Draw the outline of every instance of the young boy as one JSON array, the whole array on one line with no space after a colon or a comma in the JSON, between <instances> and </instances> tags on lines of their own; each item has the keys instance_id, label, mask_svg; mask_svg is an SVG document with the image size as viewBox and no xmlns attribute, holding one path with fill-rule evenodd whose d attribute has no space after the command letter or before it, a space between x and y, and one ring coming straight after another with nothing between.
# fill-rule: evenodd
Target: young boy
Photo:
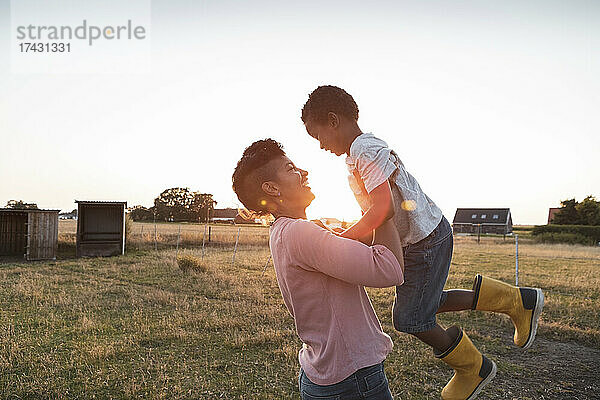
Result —
<instances>
[{"instance_id":1,"label":"young boy","mask_svg":"<svg viewBox=\"0 0 600 400\"><path fill-rule=\"evenodd\" d=\"M362 218L340 235L344 237L362 240L387 220L392 218L404 251L404 284L397 287L393 310L393 322L396 330L411 334L432 347L435 355L455 370L454 375L442 391L442 399L473 399L496 374L496 365L476 349L464 331L455 326L445 329L436 323L436 313L471 309L499 312L509 315L515 327L514 344L527 349L534 340L538 319L543 307L544 297L541 289L515 287L477 274L472 290L443 290L451 263L453 240L451 227L439 208L423 191L414 177L408 173L396 153L382 140L369 133L363 133L358 125L358 107L352 96L342 89L334 86L320 86L312 92L302 110L302 119L309 135L318 140L322 148L339 156L345 153L350 186L363 212Z\"/></svg>"}]
</instances>

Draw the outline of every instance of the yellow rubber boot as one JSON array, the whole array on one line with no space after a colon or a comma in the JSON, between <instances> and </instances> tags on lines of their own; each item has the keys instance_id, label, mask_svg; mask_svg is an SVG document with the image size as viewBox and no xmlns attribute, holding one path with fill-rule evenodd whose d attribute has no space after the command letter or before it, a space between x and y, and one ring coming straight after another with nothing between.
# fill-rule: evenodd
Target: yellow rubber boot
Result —
<instances>
[{"instance_id":1,"label":"yellow rubber boot","mask_svg":"<svg viewBox=\"0 0 600 400\"><path fill-rule=\"evenodd\" d=\"M514 336L513 340L516 345L525 349L529 348L533 342L536 334L538 324L538 320L543 308L544 302L544 296L542 290L538 288L522 288L513 286L497 280L477 275L473 287L475 294L472 309L497 312L506 314L510 317L515 328Z\"/></svg>"},{"instance_id":2,"label":"yellow rubber boot","mask_svg":"<svg viewBox=\"0 0 600 400\"><path fill-rule=\"evenodd\" d=\"M466 400L475 399L484 386L492 380L496 374L497 368L494 362L481 354L463 331L456 327L448 328L448 333L456 335L456 339L453 345L443 353L435 355L439 358L453 368L455 372L452 378L443 389L441 395L444 400Z\"/></svg>"}]
</instances>

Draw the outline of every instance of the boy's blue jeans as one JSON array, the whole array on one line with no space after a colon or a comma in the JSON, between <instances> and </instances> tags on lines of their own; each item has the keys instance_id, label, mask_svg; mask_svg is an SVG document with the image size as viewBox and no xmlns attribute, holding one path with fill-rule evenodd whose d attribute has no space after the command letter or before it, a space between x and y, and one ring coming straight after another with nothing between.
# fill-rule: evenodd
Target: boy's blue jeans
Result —
<instances>
[{"instance_id":1,"label":"boy's blue jeans","mask_svg":"<svg viewBox=\"0 0 600 400\"><path fill-rule=\"evenodd\" d=\"M301 368L299 378L299 387L302 400L393 400L388 384L388 381L384 371L383 362L378 364L360 369L342 381L336 384L324 386L312 383Z\"/></svg>"},{"instance_id":2,"label":"boy's blue jeans","mask_svg":"<svg viewBox=\"0 0 600 400\"><path fill-rule=\"evenodd\" d=\"M451 226L443 216L441 221L428 237L414 244L409 245L403 248L404 268L404 284L396 287L396 296L393 308L393 322L396 330L407 333L416 333L423 332L433 329L436 324L436 313L440 305L444 303L447 295L443 290L447 279L453 251L453 239Z\"/></svg>"}]
</instances>

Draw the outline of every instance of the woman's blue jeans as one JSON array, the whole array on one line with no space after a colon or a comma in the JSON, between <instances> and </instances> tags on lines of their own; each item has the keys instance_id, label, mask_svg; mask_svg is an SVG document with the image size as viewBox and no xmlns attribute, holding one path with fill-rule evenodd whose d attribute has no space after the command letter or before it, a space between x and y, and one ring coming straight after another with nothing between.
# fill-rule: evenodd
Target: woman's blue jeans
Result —
<instances>
[{"instance_id":1,"label":"woman's blue jeans","mask_svg":"<svg viewBox=\"0 0 600 400\"><path fill-rule=\"evenodd\" d=\"M299 378L299 387L302 400L393 400L388 384L388 381L384 371L383 362L378 364L360 369L342 381L332 385L323 386L312 383L301 368Z\"/></svg>"}]
</instances>

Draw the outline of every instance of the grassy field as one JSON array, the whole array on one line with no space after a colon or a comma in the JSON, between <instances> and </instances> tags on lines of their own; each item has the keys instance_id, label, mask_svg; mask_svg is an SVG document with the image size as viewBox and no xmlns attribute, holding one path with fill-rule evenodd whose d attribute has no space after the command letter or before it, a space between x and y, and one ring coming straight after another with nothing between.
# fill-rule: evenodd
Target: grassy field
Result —
<instances>
[{"instance_id":1,"label":"grassy field","mask_svg":"<svg viewBox=\"0 0 600 400\"><path fill-rule=\"evenodd\" d=\"M125 256L101 259L75 259L72 241L74 226L61 223L61 253L57 262L5 262L0 265L0 398L122 398L297 399L297 352L301 345L277 287L272 262L263 276L262 272L269 255L266 228L242 227L236 262L232 265L232 243L238 227L214 227L212 242L207 246L205 258L211 267L204 273L182 273L174 258L178 225L158 224L157 233L165 238L158 252L153 250L154 224L135 224L129 252ZM471 311L439 316L443 325L458 324L466 329L475 344L499 365L498 376L482 393L481 398L500 399L587 399L600 397L600 374L596 366L600 356L600 249L580 246L538 245L524 241L520 246L520 283L545 288L546 304L535 344L525 353L512 345L512 326L505 316ZM432 356L430 349L413 338L393 331L390 315L394 289L368 289L385 331L391 335L395 346L386 363L386 372L396 399L434 399L453 372ZM514 282L514 244L511 239L484 238L480 244L470 237L457 237L448 288L470 288L477 272L509 282ZM179 253L201 256L202 225L181 225L188 237Z\"/></svg>"}]
</instances>

